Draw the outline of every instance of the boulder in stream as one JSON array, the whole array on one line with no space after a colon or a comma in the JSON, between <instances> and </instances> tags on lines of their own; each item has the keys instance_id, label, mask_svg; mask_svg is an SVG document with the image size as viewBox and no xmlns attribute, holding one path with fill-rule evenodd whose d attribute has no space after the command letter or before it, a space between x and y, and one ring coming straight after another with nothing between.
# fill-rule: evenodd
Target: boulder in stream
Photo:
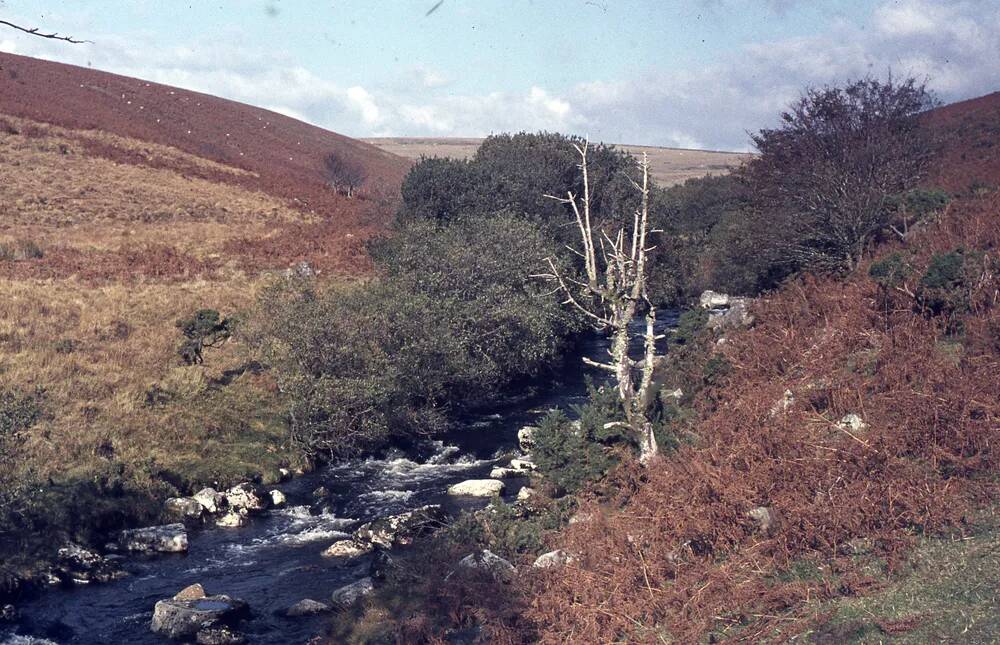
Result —
<instances>
[{"instance_id":1,"label":"boulder in stream","mask_svg":"<svg viewBox=\"0 0 1000 645\"><path fill-rule=\"evenodd\" d=\"M308 616L326 612L331 610L330 605L307 598L299 601L294 604L286 610L285 615L289 617L295 617Z\"/></svg>"},{"instance_id":2,"label":"boulder in stream","mask_svg":"<svg viewBox=\"0 0 1000 645\"><path fill-rule=\"evenodd\" d=\"M538 429L536 426L524 426L518 431L517 436L520 449L525 452L530 451L535 445L534 435Z\"/></svg>"},{"instance_id":3,"label":"boulder in stream","mask_svg":"<svg viewBox=\"0 0 1000 645\"><path fill-rule=\"evenodd\" d=\"M244 635L234 630L227 627L200 629L196 635L196 643L199 645L241 645L247 641Z\"/></svg>"},{"instance_id":4,"label":"boulder in stream","mask_svg":"<svg viewBox=\"0 0 1000 645\"><path fill-rule=\"evenodd\" d=\"M167 553L186 552L188 548L188 538L185 526L181 523L148 527L136 529L124 530L119 535L119 544L124 550L151 553L156 552Z\"/></svg>"},{"instance_id":5,"label":"boulder in stream","mask_svg":"<svg viewBox=\"0 0 1000 645\"><path fill-rule=\"evenodd\" d=\"M244 482L229 489L225 492L225 496L228 503L231 508L252 513L266 510L270 504L270 497L263 489L249 482Z\"/></svg>"},{"instance_id":6,"label":"boulder in stream","mask_svg":"<svg viewBox=\"0 0 1000 645\"><path fill-rule=\"evenodd\" d=\"M221 513L227 506L226 497L221 493L212 488L204 488L191 497L201 505L205 512L212 514Z\"/></svg>"},{"instance_id":7,"label":"boulder in stream","mask_svg":"<svg viewBox=\"0 0 1000 645\"><path fill-rule=\"evenodd\" d=\"M275 489L269 490L269 495L272 507L277 508L283 507L287 504L287 499L285 495L282 491Z\"/></svg>"},{"instance_id":8,"label":"boulder in stream","mask_svg":"<svg viewBox=\"0 0 1000 645\"><path fill-rule=\"evenodd\" d=\"M369 542L362 542L352 539L343 539L335 542L320 554L324 557L352 559L368 554L374 549L374 545Z\"/></svg>"},{"instance_id":9,"label":"boulder in stream","mask_svg":"<svg viewBox=\"0 0 1000 645\"><path fill-rule=\"evenodd\" d=\"M58 550L56 564L52 572L61 579L71 581L77 584L87 584L91 582L107 582L127 576L117 563L74 543L68 543Z\"/></svg>"},{"instance_id":10,"label":"boulder in stream","mask_svg":"<svg viewBox=\"0 0 1000 645\"><path fill-rule=\"evenodd\" d=\"M505 491L505 484L501 481L494 479L486 479L484 480L469 480L452 485L448 489L448 494L454 496L487 497L499 496Z\"/></svg>"},{"instance_id":11,"label":"boulder in stream","mask_svg":"<svg viewBox=\"0 0 1000 645\"><path fill-rule=\"evenodd\" d=\"M249 610L246 602L222 594L187 600L179 600L172 598L158 601L155 606L150 627L153 632L173 639L190 639L205 630L235 627L240 620L248 616Z\"/></svg>"},{"instance_id":12,"label":"boulder in stream","mask_svg":"<svg viewBox=\"0 0 1000 645\"><path fill-rule=\"evenodd\" d=\"M524 476L525 473L516 469L507 467L496 467L491 470L490 475L490 479L504 479Z\"/></svg>"},{"instance_id":13,"label":"boulder in stream","mask_svg":"<svg viewBox=\"0 0 1000 645\"><path fill-rule=\"evenodd\" d=\"M353 583L340 588L332 593L331 598L334 605L341 607L348 607L364 596L370 594L374 589L374 585L373 581L370 577L366 577Z\"/></svg>"},{"instance_id":14,"label":"boulder in stream","mask_svg":"<svg viewBox=\"0 0 1000 645\"><path fill-rule=\"evenodd\" d=\"M405 513L374 520L363 525L354 532L354 540L360 544L375 545L385 548L390 548L394 546L410 544L416 536L428 533L441 526L446 516L440 505L426 505ZM503 483L488 480L498 484Z\"/></svg>"},{"instance_id":15,"label":"boulder in stream","mask_svg":"<svg viewBox=\"0 0 1000 645\"><path fill-rule=\"evenodd\" d=\"M245 512L241 512L236 510L229 510L215 520L216 526L226 528L232 528L244 526L248 523L249 519Z\"/></svg>"},{"instance_id":16,"label":"boulder in stream","mask_svg":"<svg viewBox=\"0 0 1000 645\"><path fill-rule=\"evenodd\" d=\"M165 500L163 514L168 520L174 522L200 522L205 509L201 502L197 499L193 497L176 497Z\"/></svg>"}]
</instances>

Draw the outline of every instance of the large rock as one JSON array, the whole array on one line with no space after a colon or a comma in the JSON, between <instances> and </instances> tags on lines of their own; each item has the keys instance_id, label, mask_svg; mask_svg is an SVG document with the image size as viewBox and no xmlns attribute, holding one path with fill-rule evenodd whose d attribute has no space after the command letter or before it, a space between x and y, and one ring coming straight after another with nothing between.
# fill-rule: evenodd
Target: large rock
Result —
<instances>
[{"instance_id":1,"label":"large rock","mask_svg":"<svg viewBox=\"0 0 1000 645\"><path fill-rule=\"evenodd\" d=\"M336 541L329 547L320 554L324 557L329 557L351 559L365 555L371 552L374 548L373 544L369 542L359 542L353 539L345 539Z\"/></svg>"},{"instance_id":2,"label":"large rock","mask_svg":"<svg viewBox=\"0 0 1000 645\"><path fill-rule=\"evenodd\" d=\"M522 477L526 475L525 472L509 467L494 467L490 473L490 479L504 479L516 477Z\"/></svg>"},{"instance_id":3,"label":"large rock","mask_svg":"<svg viewBox=\"0 0 1000 645\"><path fill-rule=\"evenodd\" d=\"M244 635L228 627L218 627L216 628L208 628L197 631L196 640L197 645L241 645L247 641Z\"/></svg>"},{"instance_id":4,"label":"large rock","mask_svg":"<svg viewBox=\"0 0 1000 645\"><path fill-rule=\"evenodd\" d=\"M228 503L231 508L245 511L249 513L259 512L267 509L270 504L270 496L261 488L249 482L244 482L229 489L225 492L225 496Z\"/></svg>"},{"instance_id":5,"label":"large rock","mask_svg":"<svg viewBox=\"0 0 1000 645\"><path fill-rule=\"evenodd\" d=\"M523 474L536 470L537 467L529 455L525 455L520 458L512 459L509 467Z\"/></svg>"},{"instance_id":6,"label":"large rock","mask_svg":"<svg viewBox=\"0 0 1000 645\"><path fill-rule=\"evenodd\" d=\"M226 528L242 527L248 523L249 519L245 511L229 510L217 518L215 521L216 526Z\"/></svg>"},{"instance_id":7,"label":"large rock","mask_svg":"<svg viewBox=\"0 0 1000 645\"><path fill-rule=\"evenodd\" d=\"M701 307L708 309L715 309L726 308L730 306L730 296L727 294L715 292L710 290L705 290L700 296L699 302Z\"/></svg>"},{"instance_id":8,"label":"large rock","mask_svg":"<svg viewBox=\"0 0 1000 645\"><path fill-rule=\"evenodd\" d=\"M529 452L535 445L535 441L534 436L538 428L534 426L524 426L518 431L517 436L520 449L525 452Z\"/></svg>"},{"instance_id":9,"label":"large rock","mask_svg":"<svg viewBox=\"0 0 1000 645\"><path fill-rule=\"evenodd\" d=\"M188 537L184 524L180 523L170 524L122 531L119 536L119 544L124 550L150 553L155 552L169 553L186 552L188 548Z\"/></svg>"},{"instance_id":10,"label":"large rock","mask_svg":"<svg viewBox=\"0 0 1000 645\"><path fill-rule=\"evenodd\" d=\"M346 607L351 605L364 596L370 594L374 589L374 585L373 581L369 576L356 582L338 589L332 593L331 599L334 604L340 607Z\"/></svg>"},{"instance_id":11,"label":"large rock","mask_svg":"<svg viewBox=\"0 0 1000 645\"><path fill-rule=\"evenodd\" d=\"M375 545L385 548L390 548L394 546L410 544L416 536L428 533L440 527L446 518L444 511L439 505L427 505L408 512L375 520L367 523L358 528L354 533L354 540L360 544Z\"/></svg>"},{"instance_id":12,"label":"large rock","mask_svg":"<svg viewBox=\"0 0 1000 645\"><path fill-rule=\"evenodd\" d=\"M572 561L572 557L563 550L555 550L538 556L532 566L535 568L558 568L564 566Z\"/></svg>"},{"instance_id":13,"label":"large rock","mask_svg":"<svg viewBox=\"0 0 1000 645\"><path fill-rule=\"evenodd\" d=\"M458 566L463 568L483 571L488 573L496 579L505 581L511 579L517 570L509 561L485 549L480 552L471 554L463 558L458 562Z\"/></svg>"},{"instance_id":14,"label":"large rock","mask_svg":"<svg viewBox=\"0 0 1000 645\"><path fill-rule=\"evenodd\" d=\"M169 599L158 601L155 606L150 627L153 632L174 639L190 639L203 630L209 630L235 627L241 619L247 617L249 610L246 602L223 595L215 595L196 599L185 600Z\"/></svg>"},{"instance_id":15,"label":"large rock","mask_svg":"<svg viewBox=\"0 0 1000 645\"><path fill-rule=\"evenodd\" d=\"M272 507L277 508L284 507L287 503L287 499L285 495L281 490L273 489L269 491L270 502Z\"/></svg>"},{"instance_id":16,"label":"large rock","mask_svg":"<svg viewBox=\"0 0 1000 645\"><path fill-rule=\"evenodd\" d=\"M50 573L62 580L67 580L77 584L87 584L91 582L107 582L124 577L128 574L122 570L117 563L74 543L68 543L57 551L56 565Z\"/></svg>"},{"instance_id":17,"label":"large rock","mask_svg":"<svg viewBox=\"0 0 1000 645\"><path fill-rule=\"evenodd\" d=\"M491 497L501 495L505 489L505 484L501 481L494 479L486 479L484 480L469 480L450 486L447 491L449 495L456 496L485 497Z\"/></svg>"},{"instance_id":18,"label":"large rock","mask_svg":"<svg viewBox=\"0 0 1000 645\"><path fill-rule=\"evenodd\" d=\"M172 597L175 600L195 600L205 598L207 595L203 587L200 583L195 583L183 589Z\"/></svg>"},{"instance_id":19,"label":"large rock","mask_svg":"<svg viewBox=\"0 0 1000 645\"><path fill-rule=\"evenodd\" d=\"M225 496L221 493L212 488L204 488L191 497L198 502L207 513L212 514L222 513L228 505Z\"/></svg>"},{"instance_id":20,"label":"large rock","mask_svg":"<svg viewBox=\"0 0 1000 645\"><path fill-rule=\"evenodd\" d=\"M177 498L168 498L164 504L164 515L170 522L200 522L205 509L201 502L197 499L193 497L181 497Z\"/></svg>"},{"instance_id":21,"label":"large rock","mask_svg":"<svg viewBox=\"0 0 1000 645\"><path fill-rule=\"evenodd\" d=\"M527 501L536 494L535 490L529 487L525 486L520 489L517 494L516 499L519 502L523 502Z\"/></svg>"},{"instance_id":22,"label":"large rock","mask_svg":"<svg viewBox=\"0 0 1000 645\"><path fill-rule=\"evenodd\" d=\"M858 433L866 431L868 426L861 416L855 413L846 414L837 425L842 430Z\"/></svg>"},{"instance_id":23,"label":"large rock","mask_svg":"<svg viewBox=\"0 0 1000 645\"><path fill-rule=\"evenodd\" d=\"M286 610L285 615L289 617L293 617L308 616L326 612L331 610L330 605L307 598L299 601L294 604Z\"/></svg>"}]
</instances>

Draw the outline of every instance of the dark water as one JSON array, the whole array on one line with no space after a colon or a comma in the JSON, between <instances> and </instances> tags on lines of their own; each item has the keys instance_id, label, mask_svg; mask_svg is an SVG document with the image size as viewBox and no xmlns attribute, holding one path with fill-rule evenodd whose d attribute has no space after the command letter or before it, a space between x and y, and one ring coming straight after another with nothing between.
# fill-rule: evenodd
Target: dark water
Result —
<instances>
[{"instance_id":1,"label":"dark water","mask_svg":"<svg viewBox=\"0 0 1000 645\"><path fill-rule=\"evenodd\" d=\"M464 419L459 430L446 437L382 456L345 461L278 487L288 496L288 508L268 512L244 528L211 528L189 533L190 545L187 554L131 559L125 565L131 576L117 582L53 590L18 605L22 619L13 631L0 632L0 644L54 643L93 644L167 643L148 629L154 604L192 583L201 583L209 594L222 593L248 601L254 615L243 628L249 643L286 644L304 643L323 628L324 616L284 618L283 611L304 597L328 603L331 591L368 575L368 562L344 569L319 554L334 541L345 537L361 522L435 502L453 511L485 505L483 500L457 500L446 495L447 486L466 479L486 478L499 457L517 451L517 431L525 425L535 423L551 408L567 408L586 399L585 376L600 380L606 375L571 359L566 370L543 393L526 402L510 404ZM307 510L311 491L322 483L334 492L335 512L312 517ZM606 361L607 340L595 336L584 341L579 354ZM676 312L668 312L658 324L662 328L675 325ZM521 484L508 479L507 498L514 498Z\"/></svg>"}]
</instances>

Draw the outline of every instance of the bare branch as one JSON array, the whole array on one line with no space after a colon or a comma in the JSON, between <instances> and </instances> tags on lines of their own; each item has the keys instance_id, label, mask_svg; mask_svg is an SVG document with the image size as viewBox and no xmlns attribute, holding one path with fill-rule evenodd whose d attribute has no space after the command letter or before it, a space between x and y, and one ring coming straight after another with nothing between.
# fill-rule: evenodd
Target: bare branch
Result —
<instances>
[{"instance_id":1,"label":"bare branch","mask_svg":"<svg viewBox=\"0 0 1000 645\"><path fill-rule=\"evenodd\" d=\"M94 43L93 41L85 40L77 40L70 36L65 36L61 35L56 32L48 33L41 32L39 28L27 28L4 20L0 20L0 25L4 25L9 27L40 38L63 41L74 44Z\"/></svg>"}]
</instances>

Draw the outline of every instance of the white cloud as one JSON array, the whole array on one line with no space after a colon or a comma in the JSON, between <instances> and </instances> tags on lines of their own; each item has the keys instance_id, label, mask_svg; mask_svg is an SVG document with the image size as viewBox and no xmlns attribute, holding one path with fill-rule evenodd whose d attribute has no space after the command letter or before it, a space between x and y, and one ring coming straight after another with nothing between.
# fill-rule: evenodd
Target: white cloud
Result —
<instances>
[{"instance_id":1,"label":"white cloud","mask_svg":"<svg viewBox=\"0 0 1000 645\"><path fill-rule=\"evenodd\" d=\"M867 25L838 20L816 35L753 43L710 65L682 69L648 68L637 70L633 76L590 80L562 90L528 81L520 91L460 92L461 83L421 63L401 71L397 81L384 85L345 86L320 76L286 56L257 46L229 45L224 42L193 42L181 47L156 48L139 46L143 38L87 34L101 45L64 46L26 37L4 35L0 50L70 62L201 91L259 105L350 135L481 136L492 132L550 130L589 134L593 140L744 150L749 142L746 132L773 124L780 110L809 85L836 83L868 73L925 76L946 101L988 93L1000 85L1000 3L993 0L880 0ZM769 0L775 12L795 11L797 0ZM705 0L710 5L729 6L750 0Z\"/></svg>"}]
</instances>

